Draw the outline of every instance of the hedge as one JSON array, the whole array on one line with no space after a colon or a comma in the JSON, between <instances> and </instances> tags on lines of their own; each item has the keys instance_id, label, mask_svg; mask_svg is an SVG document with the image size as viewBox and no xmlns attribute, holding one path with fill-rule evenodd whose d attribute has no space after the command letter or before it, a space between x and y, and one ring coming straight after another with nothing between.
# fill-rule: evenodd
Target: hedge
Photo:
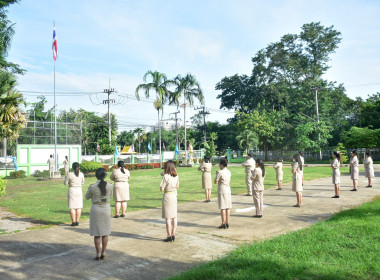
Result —
<instances>
[{"instance_id":1,"label":"hedge","mask_svg":"<svg viewBox=\"0 0 380 280\"><path fill-rule=\"evenodd\" d=\"M95 172L97 169L102 167L102 164L98 162L91 161L87 161L80 164L80 169L84 174L92 172Z\"/></svg>"},{"instance_id":2,"label":"hedge","mask_svg":"<svg viewBox=\"0 0 380 280\"><path fill-rule=\"evenodd\" d=\"M6 183L8 182L0 177L0 197L4 196L6 192Z\"/></svg>"}]
</instances>

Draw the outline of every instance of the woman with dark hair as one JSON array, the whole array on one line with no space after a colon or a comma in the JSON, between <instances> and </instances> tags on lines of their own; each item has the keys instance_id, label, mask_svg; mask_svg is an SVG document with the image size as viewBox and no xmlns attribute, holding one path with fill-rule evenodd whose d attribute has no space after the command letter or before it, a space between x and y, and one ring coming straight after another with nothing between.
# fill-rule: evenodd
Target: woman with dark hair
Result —
<instances>
[{"instance_id":1,"label":"woman with dark hair","mask_svg":"<svg viewBox=\"0 0 380 280\"><path fill-rule=\"evenodd\" d=\"M352 152L352 156L350 160L350 166L351 178L353 182L353 189L350 191L357 191L358 186L359 172L359 163L356 150L353 150Z\"/></svg>"},{"instance_id":2,"label":"woman with dark hair","mask_svg":"<svg viewBox=\"0 0 380 280\"><path fill-rule=\"evenodd\" d=\"M114 181L114 188L113 193L115 204L115 214L114 218L118 218L119 216L120 206L122 209L122 213L119 217L125 217L125 215L127 207L127 201L130 200L129 189L129 184L128 182L130 177L130 173L129 170L124 168L124 162L122 161L118 161L117 165L117 169L114 170L110 177L111 180Z\"/></svg>"},{"instance_id":3,"label":"woman with dark hair","mask_svg":"<svg viewBox=\"0 0 380 280\"><path fill-rule=\"evenodd\" d=\"M263 198L264 186L265 170L264 163L261 159L257 159L256 162L256 167L252 172L252 180L253 198L256 210L256 215L252 216L255 218L262 218L263 208Z\"/></svg>"},{"instance_id":4,"label":"woman with dark hair","mask_svg":"<svg viewBox=\"0 0 380 280\"><path fill-rule=\"evenodd\" d=\"M166 162L165 167L164 174L160 186L160 190L164 193L162 201L162 218L166 219L166 224L167 238L163 240L166 242L175 242L175 236L177 225L177 190L179 187L179 180L175 166L174 162L170 160Z\"/></svg>"},{"instance_id":5,"label":"woman with dark hair","mask_svg":"<svg viewBox=\"0 0 380 280\"><path fill-rule=\"evenodd\" d=\"M64 167L65 176L67 176L69 173L69 163L68 156L65 156L65 160L63 161Z\"/></svg>"},{"instance_id":6,"label":"woman with dark hair","mask_svg":"<svg viewBox=\"0 0 380 280\"><path fill-rule=\"evenodd\" d=\"M331 197L334 198L339 198L340 190L340 171L339 169L342 162L341 161L341 156L339 152L337 151L333 153L333 157L334 157L333 161L330 161L331 166L333 171L333 175L332 179L335 189L335 196Z\"/></svg>"},{"instance_id":7,"label":"woman with dark hair","mask_svg":"<svg viewBox=\"0 0 380 280\"><path fill-rule=\"evenodd\" d=\"M277 190L282 190L283 171L283 159L281 158L279 158L277 162L273 164L273 168L275 169L276 173L276 179L278 183L278 187Z\"/></svg>"},{"instance_id":8,"label":"woman with dark hair","mask_svg":"<svg viewBox=\"0 0 380 280\"><path fill-rule=\"evenodd\" d=\"M81 210L83 207L83 198L82 187L84 183L84 176L82 172L80 172L80 166L78 162L74 162L72 165L73 172L69 173L64 180L64 184L69 186L68 191L68 207L70 211L72 222L71 226L79 226L79 221L81 214Z\"/></svg>"},{"instance_id":9,"label":"woman with dark hair","mask_svg":"<svg viewBox=\"0 0 380 280\"><path fill-rule=\"evenodd\" d=\"M230 186L231 174L227 167L228 164L226 159L221 159L219 165L221 171L216 171L216 176L214 182L216 184L218 184L218 205L221 212L221 216L222 222L221 226L218 227L221 229L229 229L230 211L232 207L231 191Z\"/></svg>"},{"instance_id":10,"label":"woman with dark hair","mask_svg":"<svg viewBox=\"0 0 380 280\"><path fill-rule=\"evenodd\" d=\"M301 207L302 203L302 193L303 189L302 182L302 170L303 168L301 160L299 156L300 155L294 154L293 157L292 170L293 178L292 189L295 193L296 191L297 200L297 204L292 207Z\"/></svg>"},{"instance_id":11,"label":"woman with dark hair","mask_svg":"<svg viewBox=\"0 0 380 280\"><path fill-rule=\"evenodd\" d=\"M202 165L197 169L202 172L202 185L203 189L205 189L206 200L203 202L211 202L210 200L212 185L212 179L211 175L212 165L210 161L210 157L206 156L204 158L204 163L203 161Z\"/></svg>"},{"instance_id":12,"label":"woman with dark hair","mask_svg":"<svg viewBox=\"0 0 380 280\"><path fill-rule=\"evenodd\" d=\"M372 188L372 178L374 178L374 172L372 156L371 156L370 152L367 151L366 154L366 158L364 159L365 175L368 179L368 183L367 187L370 188Z\"/></svg>"},{"instance_id":13,"label":"woman with dark hair","mask_svg":"<svg viewBox=\"0 0 380 280\"><path fill-rule=\"evenodd\" d=\"M302 185L303 187L304 179L304 173L303 173L304 159L303 154L300 150L298 153L299 162L301 166L302 181Z\"/></svg>"},{"instance_id":14,"label":"woman with dark hair","mask_svg":"<svg viewBox=\"0 0 380 280\"><path fill-rule=\"evenodd\" d=\"M90 235L94 237L94 242L96 250L96 260L104 259L106 256L106 250L108 242L108 237L111 233L111 216L110 199L112 195L112 184L108 183L104 180L107 175L106 170L102 168L97 169L95 174L98 181L94 184L89 187L85 197L87 200L91 198L92 204L90 215ZM102 243L102 249L100 248Z\"/></svg>"}]
</instances>

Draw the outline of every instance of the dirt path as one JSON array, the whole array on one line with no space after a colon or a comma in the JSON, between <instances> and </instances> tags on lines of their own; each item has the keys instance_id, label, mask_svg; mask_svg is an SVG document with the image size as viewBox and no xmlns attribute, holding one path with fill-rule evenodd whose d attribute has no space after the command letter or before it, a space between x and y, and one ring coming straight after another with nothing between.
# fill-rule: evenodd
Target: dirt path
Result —
<instances>
[{"instance_id":1,"label":"dirt path","mask_svg":"<svg viewBox=\"0 0 380 280\"><path fill-rule=\"evenodd\" d=\"M332 199L333 189L330 178L321 179L305 182L304 191L304 204L302 208L291 207L295 202L295 194L291 192L289 184L282 191L266 190L264 196L264 217L260 219L253 219L253 204L252 197L241 196L233 196L233 209L231 219L231 229L221 230L216 227L221 223L216 200L209 204L197 202L179 204L179 225L175 243L168 243L161 242L165 235L165 226L161 216L161 209L153 209L129 213L125 219L112 219L112 232L107 252L107 259L99 262L93 260L95 253L92 240L88 233L88 222L81 223L79 227L72 228L68 224L47 229L0 235L0 279L146 279L162 279L176 274L200 263L221 257L238 245L247 242L267 238L305 227L328 218L338 211L355 206L367 201L380 194L380 180L375 180L372 189L361 187L358 192L350 192L351 182L348 176L342 176L341 199ZM363 174L360 175L359 186L365 186ZM380 172L376 172L378 177Z\"/></svg>"}]
</instances>

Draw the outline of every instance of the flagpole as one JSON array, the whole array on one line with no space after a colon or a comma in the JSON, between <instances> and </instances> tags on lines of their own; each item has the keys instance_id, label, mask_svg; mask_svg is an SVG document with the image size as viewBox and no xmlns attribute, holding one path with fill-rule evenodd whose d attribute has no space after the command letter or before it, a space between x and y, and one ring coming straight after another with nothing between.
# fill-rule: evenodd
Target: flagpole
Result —
<instances>
[{"instance_id":1,"label":"flagpole","mask_svg":"<svg viewBox=\"0 0 380 280\"><path fill-rule=\"evenodd\" d=\"M55 152L54 151L55 164L55 171L58 171L57 164L58 164L57 153L57 136L56 119L56 61L54 58L54 136L55 134L54 142L55 148L54 146ZM54 23L54 29L55 27L55 21Z\"/></svg>"}]
</instances>

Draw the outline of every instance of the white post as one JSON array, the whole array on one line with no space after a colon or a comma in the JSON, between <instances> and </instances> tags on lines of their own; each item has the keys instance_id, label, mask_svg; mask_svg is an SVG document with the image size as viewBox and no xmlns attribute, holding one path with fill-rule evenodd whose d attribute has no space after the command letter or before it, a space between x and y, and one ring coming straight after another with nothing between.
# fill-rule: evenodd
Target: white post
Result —
<instances>
[{"instance_id":1,"label":"white post","mask_svg":"<svg viewBox=\"0 0 380 280\"><path fill-rule=\"evenodd\" d=\"M184 137L185 153L185 164L187 164L187 143L186 139L187 137L186 120L186 106L185 91L184 92Z\"/></svg>"},{"instance_id":2,"label":"white post","mask_svg":"<svg viewBox=\"0 0 380 280\"><path fill-rule=\"evenodd\" d=\"M56 69L56 63L54 60L54 130L55 140L54 138L55 148L54 156L55 162L55 171L58 171L57 152L57 135L56 118L56 73L55 75Z\"/></svg>"},{"instance_id":3,"label":"white post","mask_svg":"<svg viewBox=\"0 0 380 280\"><path fill-rule=\"evenodd\" d=\"M318 88L315 88L315 96L316 108L316 112L317 122L319 125L319 115L318 100ZM320 148L319 153L320 160L322 160L322 153ZM318 140L320 140L320 132L318 135Z\"/></svg>"}]
</instances>

